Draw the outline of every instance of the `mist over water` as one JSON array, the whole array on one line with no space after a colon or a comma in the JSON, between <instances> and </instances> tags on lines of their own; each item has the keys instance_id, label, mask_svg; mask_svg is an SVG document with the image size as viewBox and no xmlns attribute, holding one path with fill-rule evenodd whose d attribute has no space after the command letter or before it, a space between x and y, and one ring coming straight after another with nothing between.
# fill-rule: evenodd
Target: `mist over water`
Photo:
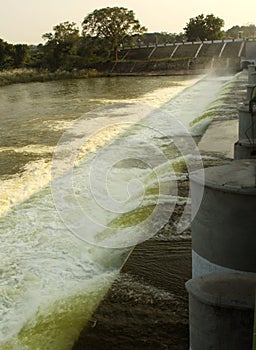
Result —
<instances>
[{"instance_id":1,"label":"mist over water","mask_svg":"<svg viewBox=\"0 0 256 350\"><path fill-rule=\"evenodd\" d=\"M176 201L175 181L184 175L172 164L179 161L180 152L191 158L190 144L183 141L189 136L183 134L190 122L205 110L208 105L218 94L223 83L233 78L229 76L225 79L197 77L122 77L26 84L21 84L1 88L0 101L0 215L0 229L1 239L0 258L0 349L43 349L68 350L113 281L135 242L117 246L109 244L117 239L119 235L113 235L113 227L119 234L121 228L136 235L136 226L143 222L157 205L169 205L170 211ZM104 229L94 231L89 221L79 222L78 209L93 216L94 223L99 221ZM105 202L101 180L110 163L111 167L107 177L107 194L111 194L111 202ZM72 170L72 188L64 187L69 169ZM94 190L90 193L90 173L93 169ZM56 181L55 192L49 185L51 180ZM129 157L118 155L122 148ZM56 171L52 173L52 153ZM75 158L70 151L77 146ZM115 204L125 203L117 209ZM162 154L166 157L159 161ZM60 201L56 203L56 194ZM105 206L111 204L111 210Z\"/></svg>"}]
</instances>

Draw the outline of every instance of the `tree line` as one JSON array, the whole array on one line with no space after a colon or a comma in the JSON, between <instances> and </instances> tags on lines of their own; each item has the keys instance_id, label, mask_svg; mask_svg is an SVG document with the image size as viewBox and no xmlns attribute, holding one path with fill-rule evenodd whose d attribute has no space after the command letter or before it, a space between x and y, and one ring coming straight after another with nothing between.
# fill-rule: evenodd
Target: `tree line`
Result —
<instances>
[{"instance_id":1,"label":"tree line","mask_svg":"<svg viewBox=\"0 0 256 350\"><path fill-rule=\"evenodd\" d=\"M215 40L229 38L233 39L238 38L256 37L256 26L253 24L242 26L236 25L225 32L221 29L224 27L224 20L211 14L205 16L201 14L196 17L189 19L181 33L168 33L164 32L156 33L147 33L147 29L136 19L133 11L122 7L105 7L107 8L97 9L85 17L82 23L82 30L81 32L75 23L67 21L54 26L52 32L43 34L44 44L35 45L17 44L13 45L0 38L0 70L6 69L26 67L47 69L51 71L81 69L89 67L96 63L111 60L118 60L118 53L124 46L143 45L152 45L189 41Z\"/></svg>"}]
</instances>

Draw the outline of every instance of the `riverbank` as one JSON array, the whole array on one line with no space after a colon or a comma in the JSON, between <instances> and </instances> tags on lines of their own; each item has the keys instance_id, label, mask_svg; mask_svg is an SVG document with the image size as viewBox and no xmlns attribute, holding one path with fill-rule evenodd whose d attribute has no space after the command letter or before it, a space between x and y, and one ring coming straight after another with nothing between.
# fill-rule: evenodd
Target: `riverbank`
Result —
<instances>
[{"instance_id":1,"label":"riverbank","mask_svg":"<svg viewBox=\"0 0 256 350\"><path fill-rule=\"evenodd\" d=\"M87 69L68 71L61 71L51 72L47 70L25 69L14 69L12 70L7 70L0 72L0 87L8 85L21 83L44 82L61 80L78 79L84 79L102 77L110 77L121 76L126 77L131 76L167 76L200 75L205 74L205 70L192 70L194 71L187 70L167 71L141 72L132 73L130 72L121 73L117 72L111 72L111 69L104 71L100 71L96 69Z\"/></svg>"},{"instance_id":2,"label":"riverbank","mask_svg":"<svg viewBox=\"0 0 256 350\"><path fill-rule=\"evenodd\" d=\"M97 77L118 76L163 76L196 75L209 74L210 72L218 75L233 74L239 70L238 60L229 60L230 67L226 67L226 58L224 61L219 59L217 65L213 67L211 64L212 59L208 58L210 57L197 59L196 61L188 57L172 59L144 60L130 60L132 61L121 60L114 62L110 61L93 64L92 68L80 69L74 69L70 71L59 71L52 72L46 69L21 68L8 70L0 71L0 87L7 85L20 83L41 82L72 79L80 79Z\"/></svg>"},{"instance_id":3,"label":"riverbank","mask_svg":"<svg viewBox=\"0 0 256 350\"><path fill-rule=\"evenodd\" d=\"M41 82L53 81L58 80L77 79L81 79L95 77L101 77L106 75L101 73L94 69L88 69L68 71L61 71L51 72L47 70L25 69L14 69L12 70L6 70L0 72L0 86L3 86L20 83Z\"/></svg>"}]
</instances>

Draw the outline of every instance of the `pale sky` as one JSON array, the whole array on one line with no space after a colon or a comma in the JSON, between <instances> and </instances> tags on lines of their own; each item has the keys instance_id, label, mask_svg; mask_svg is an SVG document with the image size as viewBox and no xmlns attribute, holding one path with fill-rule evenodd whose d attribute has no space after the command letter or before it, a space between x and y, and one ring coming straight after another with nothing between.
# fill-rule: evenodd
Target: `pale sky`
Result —
<instances>
[{"instance_id":1,"label":"pale sky","mask_svg":"<svg viewBox=\"0 0 256 350\"><path fill-rule=\"evenodd\" d=\"M152 0L80 0L0 0L0 14L1 18L0 23L0 38L11 43L17 43L36 44L43 43L42 35L47 32L51 32L54 26L65 21L75 22L80 27L83 20L86 15L94 10L106 7L121 6L134 11L136 17L140 23L148 28L148 32L159 32L163 31L167 32L176 33L182 32L184 27L191 17L195 17L200 14L206 15L211 13L221 18L225 21L225 30L230 28L235 25L256 24L256 5L255 0L248 0L244 3L232 0Z\"/></svg>"}]
</instances>

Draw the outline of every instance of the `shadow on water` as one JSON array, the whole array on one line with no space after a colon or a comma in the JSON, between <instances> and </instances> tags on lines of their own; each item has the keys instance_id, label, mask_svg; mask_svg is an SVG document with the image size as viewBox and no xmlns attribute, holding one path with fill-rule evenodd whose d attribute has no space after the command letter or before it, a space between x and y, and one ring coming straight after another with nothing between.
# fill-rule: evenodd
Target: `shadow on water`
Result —
<instances>
[{"instance_id":1,"label":"shadow on water","mask_svg":"<svg viewBox=\"0 0 256 350\"><path fill-rule=\"evenodd\" d=\"M14 151L2 151L4 152L0 152L0 176L7 175L14 175L23 171L24 170L24 166L29 162L27 161L36 161L41 159L42 155L38 154L23 153L19 153ZM53 155L49 153L48 155L44 153L44 159L47 161L51 159Z\"/></svg>"}]
</instances>

